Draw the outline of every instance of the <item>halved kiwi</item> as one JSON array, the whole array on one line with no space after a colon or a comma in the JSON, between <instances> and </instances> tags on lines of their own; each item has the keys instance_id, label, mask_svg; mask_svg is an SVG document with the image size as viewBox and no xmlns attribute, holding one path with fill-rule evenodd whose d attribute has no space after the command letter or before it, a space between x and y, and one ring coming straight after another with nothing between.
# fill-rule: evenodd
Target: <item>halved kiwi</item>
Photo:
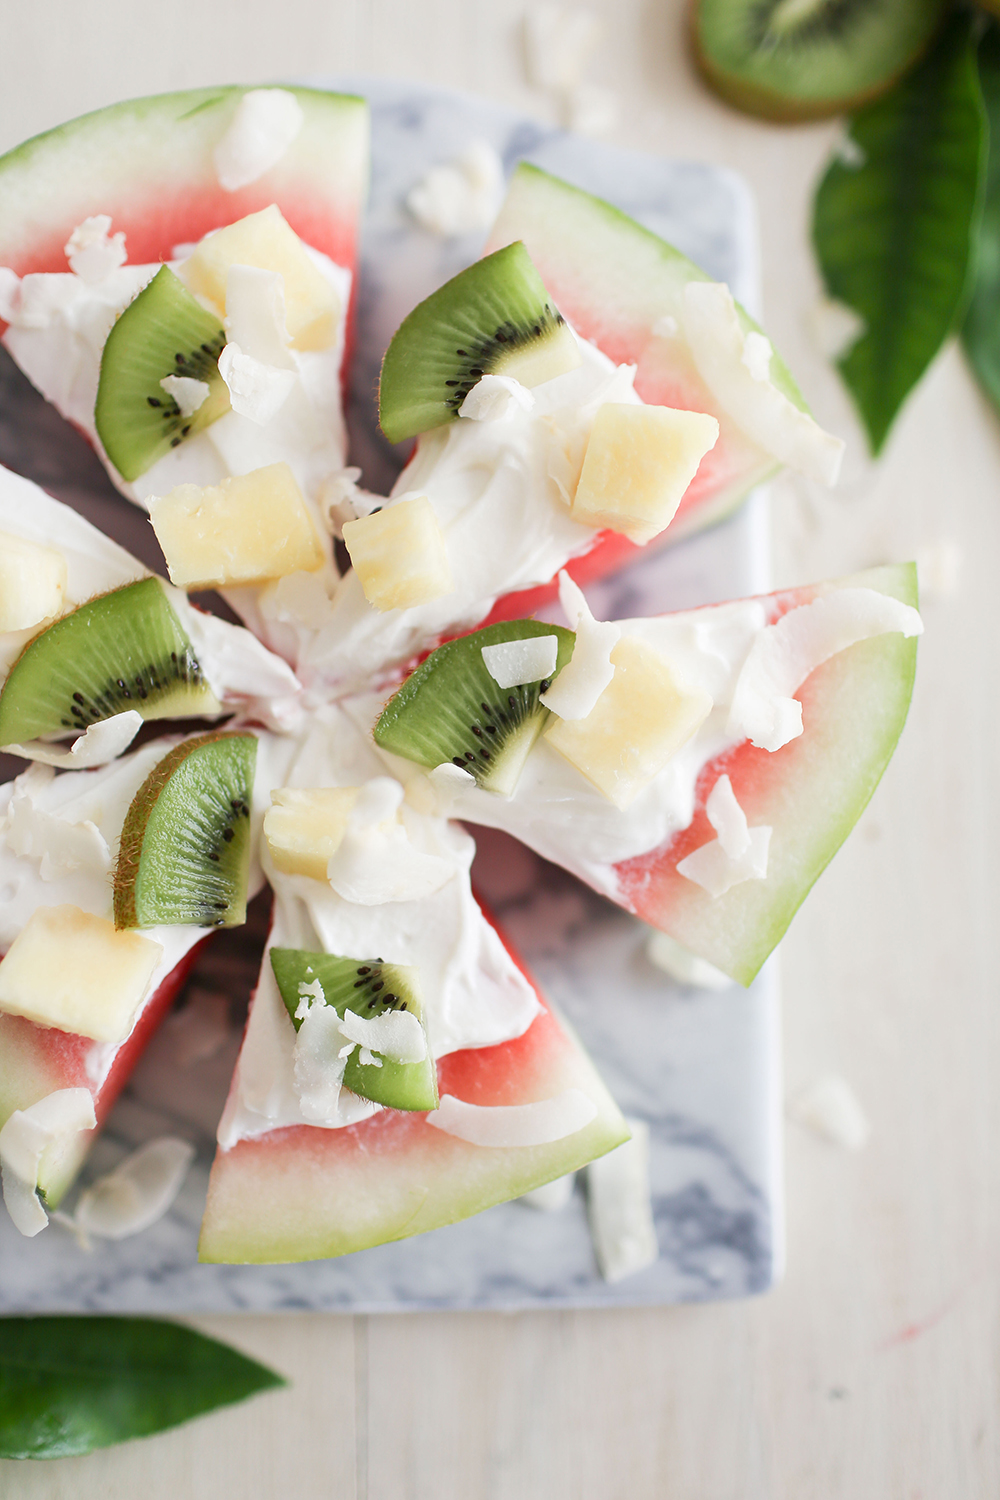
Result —
<instances>
[{"instance_id":1,"label":"halved kiwi","mask_svg":"<svg viewBox=\"0 0 1000 1500\"><path fill-rule=\"evenodd\" d=\"M342 1019L348 1009L367 1020L389 1011L409 1010L424 1027L423 1012L416 971L408 966L386 964L380 959L357 959L294 949L272 948L270 958L281 995L297 1032L304 1018L298 1014L303 996L300 987L321 984L325 1004L334 1008ZM381 1067L361 1062L360 1049L356 1047L347 1060L343 1085L359 1096L393 1109L423 1111L438 1107L436 1068L429 1049L422 1062L402 1063L380 1056Z\"/></svg>"},{"instance_id":2,"label":"halved kiwi","mask_svg":"<svg viewBox=\"0 0 1000 1500\"><path fill-rule=\"evenodd\" d=\"M379 390L379 420L389 442L398 442L447 423L456 416L470 390L484 374L507 375L530 387L578 366L581 359L574 335L552 302L523 244L517 241L480 260L447 282L411 312L394 335L383 361Z\"/></svg>"},{"instance_id":3,"label":"halved kiwi","mask_svg":"<svg viewBox=\"0 0 1000 1500\"><path fill-rule=\"evenodd\" d=\"M217 731L179 743L156 765L132 801L123 826L114 880L114 919L118 929L163 925L236 926L245 922L250 848L250 812L258 741L253 735Z\"/></svg>"},{"instance_id":4,"label":"halved kiwi","mask_svg":"<svg viewBox=\"0 0 1000 1500\"><path fill-rule=\"evenodd\" d=\"M778 121L797 121L820 118L850 110L887 90L921 56L950 6L950 0L697 0L692 9L692 34L696 62L707 81L726 101L751 114Z\"/></svg>"},{"instance_id":5,"label":"halved kiwi","mask_svg":"<svg viewBox=\"0 0 1000 1500\"><path fill-rule=\"evenodd\" d=\"M512 793L528 756L551 714L538 700L551 684L550 679L502 690L486 668L482 647L543 635L555 635L558 640L556 673L569 662L576 639L571 630L529 619L496 624L443 645L430 654L387 704L373 730L376 743L384 749L431 769L448 761L469 772L483 789L507 796Z\"/></svg>"},{"instance_id":6,"label":"halved kiwi","mask_svg":"<svg viewBox=\"0 0 1000 1500\"><path fill-rule=\"evenodd\" d=\"M0 746L46 737L60 738L130 709L149 719L219 714L223 709L206 682L203 670L159 579L152 576L97 597L47 627L24 646L0 691Z\"/></svg>"},{"instance_id":7,"label":"halved kiwi","mask_svg":"<svg viewBox=\"0 0 1000 1500\"><path fill-rule=\"evenodd\" d=\"M218 370L218 360L227 339L216 315L206 311L169 268L165 265L117 318L103 349L95 413L96 429L108 456L125 480L134 480L188 436L205 428L230 409L229 392ZM195 413L184 417L177 401L160 385L170 375L193 378L208 385L209 393Z\"/></svg>"}]
</instances>

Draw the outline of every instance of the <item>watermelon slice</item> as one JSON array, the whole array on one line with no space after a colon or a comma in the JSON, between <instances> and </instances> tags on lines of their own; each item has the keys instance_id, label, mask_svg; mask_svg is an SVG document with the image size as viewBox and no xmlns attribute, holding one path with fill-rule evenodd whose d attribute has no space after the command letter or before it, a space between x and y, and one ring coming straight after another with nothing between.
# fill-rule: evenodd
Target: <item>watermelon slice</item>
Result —
<instances>
[{"instance_id":1,"label":"watermelon slice","mask_svg":"<svg viewBox=\"0 0 1000 1500\"><path fill-rule=\"evenodd\" d=\"M552 1011L505 939L507 951L535 989L541 1011L521 1036L496 1046L452 1052L438 1062L438 1084L444 1110L447 1096L475 1106L500 1109L584 1097L593 1107L592 1117L579 1128L547 1144L481 1145L436 1127L428 1114L387 1110L339 1130L300 1125L277 1129L219 1150L212 1171L199 1248L201 1261L229 1263L279 1263L337 1256L451 1224L575 1170L628 1139L627 1125L577 1040Z\"/></svg>"},{"instance_id":2,"label":"watermelon slice","mask_svg":"<svg viewBox=\"0 0 1000 1500\"><path fill-rule=\"evenodd\" d=\"M485 255L515 240L522 240L557 306L581 336L597 345L615 364L636 364L635 389L645 402L712 414L720 423L720 438L702 461L671 525L647 546L673 543L731 514L752 487L776 471L779 463L741 430L708 389L678 328L684 288L691 281L710 281L709 277L676 249L608 203L528 163L521 163L514 173L506 199L484 250ZM603 532L592 549L568 564L569 573L581 585L604 577L644 551L619 533ZM556 595L555 582L509 595L494 608L488 622L525 616ZM770 369L771 380L797 408L807 410L804 400L784 362L774 353ZM739 308L743 329L759 331L751 318Z\"/></svg>"},{"instance_id":3,"label":"watermelon slice","mask_svg":"<svg viewBox=\"0 0 1000 1500\"><path fill-rule=\"evenodd\" d=\"M843 591L867 590L912 607L916 602L915 568L904 565L874 569L836 583L813 585L731 605L718 605L661 618L669 633L655 620L618 622L623 633L664 652L692 687L706 684L716 706L708 721L625 812L618 809L542 738L535 747L509 801L472 787L451 793L450 815L505 830L745 985L749 984L788 926L800 903L859 818L892 755L905 721L914 681L918 619L914 614L832 654L812 671L794 694L802 706L802 733L771 751L727 728L734 686L753 639L796 608L835 598ZM714 840L705 805L720 779L726 776L750 827L771 830L764 878L745 878L715 896L677 868L689 856ZM376 700L368 697L350 708L358 722L374 723ZM407 763L391 755L388 762L399 775ZM717 669L728 651L732 657L721 678Z\"/></svg>"}]
</instances>

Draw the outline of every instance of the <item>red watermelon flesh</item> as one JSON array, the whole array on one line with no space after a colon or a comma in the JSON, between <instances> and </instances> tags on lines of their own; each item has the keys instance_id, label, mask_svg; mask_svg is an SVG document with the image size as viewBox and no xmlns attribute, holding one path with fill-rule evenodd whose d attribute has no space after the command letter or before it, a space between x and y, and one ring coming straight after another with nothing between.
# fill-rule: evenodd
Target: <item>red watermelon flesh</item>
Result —
<instances>
[{"instance_id":1,"label":"red watermelon flesh","mask_svg":"<svg viewBox=\"0 0 1000 1500\"><path fill-rule=\"evenodd\" d=\"M197 944L180 960L147 1001L131 1034L118 1049L109 1071L96 1089L86 1064L96 1044L88 1037L38 1025L23 1017L0 1013L0 1126L18 1109L25 1109L56 1090L84 1087L92 1092L98 1128L103 1122L145 1048L181 990L201 944ZM76 1175L95 1138L92 1132L80 1132L55 1161L45 1157L39 1187L49 1208L56 1208Z\"/></svg>"},{"instance_id":2,"label":"red watermelon flesh","mask_svg":"<svg viewBox=\"0 0 1000 1500\"><path fill-rule=\"evenodd\" d=\"M439 1092L479 1106L508 1106L552 1098L569 1088L583 1090L599 1108L594 1120L577 1132L547 1145L502 1148L472 1145L427 1123L426 1114L385 1110L360 1123L337 1129L300 1125L278 1129L216 1152L199 1247L201 1261L229 1263L273 1263L333 1257L454 1223L579 1168L628 1139L627 1125L577 1040L547 1004L502 932L503 943L535 989L543 1009L522 1036L496 1046L452 1053L438 1061Z\"/></svg>"}]
</instances>

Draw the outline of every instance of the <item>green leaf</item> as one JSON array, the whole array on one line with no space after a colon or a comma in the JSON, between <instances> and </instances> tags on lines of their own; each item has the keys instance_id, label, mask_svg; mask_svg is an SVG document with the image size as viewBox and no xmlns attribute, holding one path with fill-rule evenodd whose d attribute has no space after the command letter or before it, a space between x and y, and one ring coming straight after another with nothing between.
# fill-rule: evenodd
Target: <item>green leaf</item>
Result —
<instances>
[{"instance_id":1,"label":"green leaf","mask_svg":"<svg viewBox=\"0 0 1000 1500\"><path fill-rule=\"evenodd\" d=\"M976 239L972 292L962 331L963 343L974 372L989 397L1000 408L1000 28L994 23L988 27L979 44L978 55L980 80L989 126L989 148L983 211Z\"/></svg>"},{"instance_id":2,"label":"green leaf","mask_svg":"<svg viewBox=\"0 0 1000 1500\"><path fill-rule=\"evenodd\" d=\"M838 363L867 429L873 453L880 450L898 410L964 311L973 244L978 224L986 149L986 119L979 85L971 17L957 12L926 59L888 94L852 117L845 153L830 166L818 190L814 208L813 239L829 295L853 308L864 321L864 333Z\"/></svg>"},{"instance_id":3,"label":"green leaf","mask_svg":"<svg viewBox=\"0 0 1000 1500\"><path fill-rule=\"evenodd\" d=\"M14 1317L0 1319L0 1458L52 1458L86 1453L94 1449L166 1429L212 1409L241 1400L257 1392L285 1384L283 1378L231 1348L182 1325L152 1319L101 1317Z\"/></svg>"}]
</instances>

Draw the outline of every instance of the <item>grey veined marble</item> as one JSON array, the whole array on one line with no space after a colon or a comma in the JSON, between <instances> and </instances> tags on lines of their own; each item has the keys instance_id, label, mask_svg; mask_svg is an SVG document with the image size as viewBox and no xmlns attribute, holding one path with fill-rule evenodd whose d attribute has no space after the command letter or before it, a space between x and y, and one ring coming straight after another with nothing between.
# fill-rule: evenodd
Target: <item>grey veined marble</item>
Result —
<instances>
[{"instance_id":1,"label":"grey veined marble","mask_svg":"<svg viewBox=\"0 0 1000 1500\"><path fill-rule=\"evenodd\" d=\"M170 1215L144 1234L86 1252L57 1224L26 1242L0 1213L0 1310L150 1312L319 1309L348 1311L625 1305L739 1297L767 1290L780 1270L782 1233L777 995L773 960L751 988L706 992L678 986L648 962L647 929L501 834L481 832L477 881L550 997L580 1034L625 1113L649 1122L658 1262L613 1286L601 1281L591 1247L582 1179L564 1208L547 1214L520 1203L502 1205L464 1223L336 1261L277 1267L198 1266L195 1248L214 1140L265 933L267 905L257 900L247 929L221 935L203 956L179 1008L155 1037L95 1149L83 1181L106 1171L134 1146L164 1132L181 1135L198 1146L197 1161ZM756 299L756 241L752 207L738 178L711 166L678 164L574 138L481 102L394 81L355 79L322 80L369 95L374 109L374 186L360 276L359 342L353 382L352 456L372 489L389 484L400 460L378 434L372 397L382 352L399 320L418 300L477 255L482 237L439 238L418 228L404 206L405 195L428 167L453 158L458 144L478 135L497 147L508 170L523 156L609 199L673 242L753 306ZM759 495L732 520L630 568L590 591L594 610L603 617L657 613L763 590L767 587L766 505ZM115 495L87 446L33 393L0 350L0 461L45 485L155 564L145 519Z\"/></svg>"}]
</instances>

